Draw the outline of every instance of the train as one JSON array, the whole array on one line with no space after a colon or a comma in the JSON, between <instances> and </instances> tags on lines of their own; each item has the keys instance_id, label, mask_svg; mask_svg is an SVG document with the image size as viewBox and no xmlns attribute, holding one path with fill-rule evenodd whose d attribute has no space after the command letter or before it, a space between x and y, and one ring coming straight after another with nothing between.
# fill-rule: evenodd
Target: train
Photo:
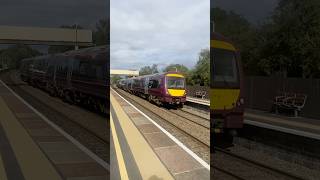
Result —
<instances>
[{"instance_id":1,"label":"train","mask_svg":"<svg viewBox=\"0 0 320 180\"><path fill-rule=\"evenodd\" d=\"M159 105L170 106L175 106L181 109L186 101L186 81L185 77L182 73L176 72L163 72L165 73L160 73L149 75L134 77L126 79L119 80L117 84L118 87L126 91L146 99Z\"/></svg>"},{"instance_id":2,"label":"train","mask_svg":"<svg viewBox=\"0 0 320 180\"><path fill-rule=\"evenodd\" d=\"M94 110L104 114L109 113L109 101L108 97L109 91L109 80L107 79L109 76L109 46L100 46L96 47L86 48L57 54L47 55L24 59L21 61L20 68L20 76L22 80L33 86L44 90L52 96L61 97L66 103L83 105Z\"/></svg>"},{"instance_id":3,"label":"train","mask_svg":"<svg viewBox=\"0 0 320 180\"><path fill-rule=\"evenodd\" d=\"M243 127L244 111L244 87L243 72L241 62L240 53L231 42L221 35L213 32L211 35L210 50L211 48L211 57L210 62L212 66L211 72L210 95L210 111L211 127L213 127L212 132L223 135L226 139L225 140L232 142L233 138L237 133L237 131Z\"/></svg>"}]
</instances>

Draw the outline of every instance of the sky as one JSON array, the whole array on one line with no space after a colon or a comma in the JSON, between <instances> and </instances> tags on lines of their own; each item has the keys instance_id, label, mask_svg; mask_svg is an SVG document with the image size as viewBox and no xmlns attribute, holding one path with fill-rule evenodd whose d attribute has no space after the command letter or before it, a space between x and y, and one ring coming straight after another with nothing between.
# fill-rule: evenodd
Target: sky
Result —
<instances>
[{"instance_id":1,"label":"sky","mask_svg":"<svg viewBox=\"0 0 320 180\"><path fill-rule=\"evenodd\" d=\"M279 0L240 0L242 1L236 0L211 0L211 7L218 7L227 10L232 10L238 14L242 15L244 17L252 23L258 24L262 22L272 14L272 12L275 8L276 7Z\"/></svg>"},{"instance_id":2,"label":"sky","mask_svg":"<svg viewBox=\"0 0 320 180\"><path fill-rule=\"evenodd\" d=\"M0 25L17 26L49 27L59 27L62 25L69 25L78 24L86 29L94 29L97 22L101 19L106 19L109 15L109 0L0 0ZM31 46L44 53L46 52L48 47L44 45L38 46ZM0 49L9 47L7 45L0 45Z\"/></svg>"},{"instance_id":3,"label":"sky","mask_svg":"<svg viewBox=\"0 0 320 180\"><path fill-rule=\"evenodd\" d=\"M99 19L106 18L109 14L108 10L109 10L107 0L0 0L0 25L22 26L53 27L58 27L62 25L71 25L76 23L86 28L90 29L94 28L96 23Z\"/></svg>"},{"instance_id":4,"label":"sky","mask_svg":"<svg viewBox=\"0 0 320 180\"><path fill-rule=\"evenodd\" d=\"M133 69L137 70L144 66L148 65L157 64L160 70L170 64L183 64L190 68L196 64L200 50L205 48L209 48L210 30L210 0L166 0L157 1L143 0L111 0L110 4L110 24L111 22L110 46L111 68L116 69Z\"/></svg>"}]
</instances>

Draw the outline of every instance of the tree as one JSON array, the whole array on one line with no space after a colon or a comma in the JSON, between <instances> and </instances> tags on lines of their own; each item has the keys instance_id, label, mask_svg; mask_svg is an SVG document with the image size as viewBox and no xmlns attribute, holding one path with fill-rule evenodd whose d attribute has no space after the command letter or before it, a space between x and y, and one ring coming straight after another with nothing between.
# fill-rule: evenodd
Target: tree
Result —
<instances>
[{"instance_id":1,"label":"tree","mask_svg":"<svg viewBox=\"0 0 320 180\"><path fill-rule=\"evenodd\" d=\"M116 84L118 80L123 79L118 75L112 75L111 80L111 84Z\"/></svg>"},{"instance_id":2,"label":"tree","mask_svg":"<svg viewBox=\"0 0 320 180\"><path fill-rule=\"evenodd\" d=\"M8 68L19 68L20 64L20 62L22 59L32 57L41 55L42 54L38 51L34 49L33 49L29 46L21 44L17 44L1 51L0 58L1 59L6 59L6 61L10 64L6 64L10 67Z\"/></svg>"},{"instance_id":3,"label":"tree","mask_svg":"<svg viewBox=\"0 0 320 180\"><path fill-rule=\"evenodd\" d=\"M257 54L256 46L257 38L257 28L250 24L245 18L238 14L232 11L228 12L222 9L218 8L213 8L211 11L211 16L213 18L215 25L215 32L221 34L231 41L240 52L242 57L244 69L247 74L257 74L256 70L258 69Z\"/></svg>"},{"instance_id":4,"label":"tree","mask_svg":"<svg viewBox=\"0 0 320 180\"><path fill-rule=\"evenodd\" d=\"M189 69L185 66L181 64L171 64L167 66L164 70L164 72L174 71L175 73L175 71L180 72L186 74L190 73L189 72Z\"/></svg>"},{"instance_id":5,"label":"tree","mask_svg":"<svg viewBox=\"0 0 320 180\"><path fill-rule=\"evenodd\" d=\"M210 50L208 49L202 49L199 54L199 58L197 63L191 75L191 83L198 84L202 85L209 86L210 82Z\"/></svg>"},{"instance_id":6,"label":"tree","mask_svg":"<svg viewBox=\"0 0 320 180\"><path fill-rule=\"evenodd\" d=\"M260 29L260 33L265 39L264 43L260 43L258 60L260 59L259 65L265 68L259 68L262 70L268 75L280 74L284 76L297 77L320 77L320 54L318 50L320 46L320 2L316 0L307 0L303 1L295 0L281 0L272 17L272 21L265 25L266 29L264 30Z\"/></svg>"},{"instance_id":7,"label":"tree","mask_svg":"<svg viewBox=\"0 0 320 180\"><path fill-rule=\"evenodd\" d=\"M153 66L145 66L140 69L139 74L139 75L143 76L141 75L147 75L152 74L159 73L158 68L156 64L151 65Z\"/></svg>"},{"instance_id":8,"label":"tree","mask_svg":"<svg viewBox=\"0 0 320 180\"><path fill-rule=\"evenodd\" d=\"M61 53L68 51L74 50L74 45L50 45L48 49L48 53L50 54ZM79 25L75 24L70 26L68 25L64 25L60 26L60 28L73 29L83 29L83 27Z\"/></svg>"},{"instance_id":9,"label":"tree","mask_svg":"<svg viewBox=\"0 0 320 180\"><path fill-rule=\"evenodd\" d=\"M93 41L95 45L104 45L109 44L110 40L110 22L108 18L108 20L104 19L100 20L96 24L96 29L97 30L93 31Z\"/></svg>"}]
</instances>

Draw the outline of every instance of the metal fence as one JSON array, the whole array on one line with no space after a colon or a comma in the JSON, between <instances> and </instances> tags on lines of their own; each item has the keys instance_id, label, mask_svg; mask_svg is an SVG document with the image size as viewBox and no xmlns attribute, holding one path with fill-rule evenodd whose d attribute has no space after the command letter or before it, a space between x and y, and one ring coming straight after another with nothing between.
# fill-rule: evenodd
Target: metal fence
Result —
<instances>
[{"instance_id":1,"label":"metal fence","mask_svg":"<svg viewBox=\"0 0 320 180\"><path fill-rule=\"evenodd\" d=\"M197 85L192 86L188 86L187 84L187 96L194 97L195 97L195 95L197 91L205 91L206 93L207 94L203 97L206 99L210 99L209 98L210 87Z\"/></svg>"},{"instance_id":2,"label":"metal fence","mask_svg":"<svg viewBox=\"0 0 320 180\"><path fill-rule=\"evenodd\" d=\"M278 95L281 92L302 93L307 95L306 103L302 111L301 115L305 117L316 118L320 118L320 79L313 79L291 78L265 77L255 76L245 77L245 102L247 108L249 108L268 111L271 110L274 97Z\"/></svg>"}]
</instances>

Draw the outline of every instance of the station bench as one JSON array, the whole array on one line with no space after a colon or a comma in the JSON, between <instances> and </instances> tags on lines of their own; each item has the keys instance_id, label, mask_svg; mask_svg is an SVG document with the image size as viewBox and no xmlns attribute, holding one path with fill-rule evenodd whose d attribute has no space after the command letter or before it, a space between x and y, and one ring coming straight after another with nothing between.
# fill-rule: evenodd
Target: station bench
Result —
<instances>
[{"instance_id":1,"label":"station bench","mask_svg":"<svg viewBox=\"0 0 320 180\"><path fill-rule=\"evenodd\" d=\"M199 98L204 99L204 98L206 95L206 91L196 91L195 93L195 97Z\"/></svg>"},{"instance_id":2,"label":"station bench","mask_svg":"<svg viewBox=\"0 0 320 180\"><path fill-rule=\"evenodd\" d=\"M282 92L282 93L274 98L273 105L274 105L276 114L278 114L279 110L280 109L284 109L293 110L294 112L294 117L297 117L305 105L307 97L307 95L298 93L296 93Z\"/></svg>"}]
</instances>

